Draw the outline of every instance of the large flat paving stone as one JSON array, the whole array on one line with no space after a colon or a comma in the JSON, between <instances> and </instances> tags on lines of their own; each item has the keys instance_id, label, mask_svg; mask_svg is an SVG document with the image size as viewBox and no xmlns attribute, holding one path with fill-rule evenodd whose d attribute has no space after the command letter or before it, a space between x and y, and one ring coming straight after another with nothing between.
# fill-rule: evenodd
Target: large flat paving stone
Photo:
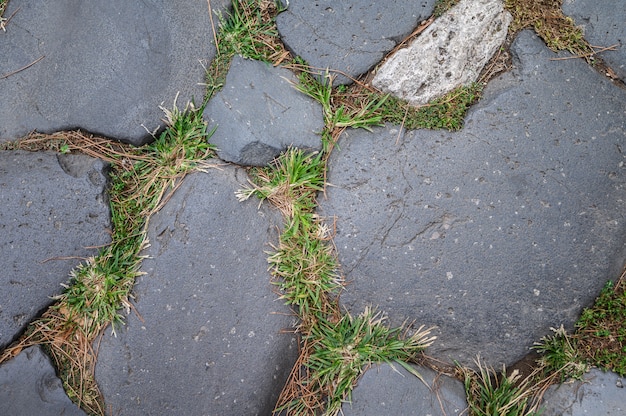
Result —
<instances>
[{"instance_id":1,"label":"large flat paving stone","mask_svg":"<svg viewBox=\"0 0 626 416\"><path fill-rule=\"evenodd\" d=\"M210 139L217 147L217 154L223 160L243 165L264 166L268 164L289 147L294 147L312 150L321 150L321 133L324 128L324 123L321 103L296 90L297 79L292 72L284 68L276 68L263 62L244 59L240 56L234 56L224 86L208 103L203 114L204 118L217 129Z\"/></svg>"},{"instance_id":2,"label":"large flat paving stone","mask_svg":"<svg viewBox=\"0 0 626 416\"><path fill-rule=\"evenodd\" d=\"M319 214L336 218L336 244L348 285L340 300L352 314L371 304L388 313L392 325L417 319L416 324L437 325L438 340L429 349L429 354L441 359L470 365L478 353L492 364L517 362L537 340L562 323L570 330L583 307L590 306L606 281L619 277L626 259L626 179L624 175L626 131L626 93L580 60L550 61L554 56L535 35L527 31L520 34L512 46L516 69L489 84L482 101L467 115L465 128L459 132L417 130L399 133L397 125L376 129L371 133L360 130L345 131L329 161L327 199L321 198Z\"/></svg>"},{"instance_id":3,"label":"large flat paving stone","mask_svg":"<svg viewBox=\"0 0 626 416\"><path fill-rule=\"evenodd\" d=\"M277 16L276 23L281 37L286 47L296 55L302 57L311 67L319 69L318 73L323 75L326 69L338 71L330 73L336 76L334 85L352 83L350 78L356 78L370 69L418 26L419 22L429 17L432 13L435 0L392 0L383 2L371 1L343 1L321 0L317 1L303 0L290 0L288 9Z\"/></svg>"},{"instance_id":4,"label":"large flat paving stone","mask_svg":"<svg viewBox=\"0 0 626 416\"><path fill-rule=\"evenodd\" d=\"M421 380L399 365L381 364L368 369L358 382L352 394L351 402L343 405L342 410L344 416L410 415L434 415L449 416L466 414L467 405L463 383L458 380L437 373L425 367L413 366L423 379Z\"/></svg>"},{"instance_id":5,"label":"large flat paving stone","mask_svg":"<svg viewBox=\"0 0 626 416\"><path fill-rule=\"evenodd\" d=\"M598 369L593 369L584 376L584 381L570 381L561 385L551 386L544 395L541 414L545 416L573 416L596 415L621 415L626 414L626 392L624 388L624 378L612 372L604 372Z\"/></svg>"},{"instance_id":6,"label":"large flat paving stone","mask_svg":"<svg viewBox=\"0 0 626 416\"><path fill-rule=\"evenodd\" d=\"M14 358L4 363L0 368L0 414L14 416L29 416L33 415L52 416L73 416L86 415L68 397L63 389L61 380L56 376L54 368L49 359L43 352L39 346L34 346L24 350Z\"/></svg>"},{"instance_id":7,"label":"large flat paving stone","mask_svg":"<svg viewBox=\"0 0 626 416\"><path fill-rule=\"evenodd\" d=\"M564 13L572 17L576 24L583 26L585 39L593 45L601 47L607 47L615 45L617 50L602 52L599 55L622 81L626 81L626 7L622 4L617 4L609 2L600 2L589 0L564 0L562 8Z\"/></svg>"},{"instance_id":8,"label":"large flat paving stone","mask_svg":"<svg viewBox=\"0 0 626 416\"><path fill-rule=\"evenodd\" d=\"M78 128L138 145L153 139L142 125L151 131L163 124L160 103L170 107L177 94L182 105L193 98L197 104L201 104L204 96L205 65L213 59L215 50L207 2L202 0L186 0L174 2L166 0L126 1L122 0L102 1L61 0L53 3L30 0L10 0L4 17L15 14L0 37L0 77L24 67L42 57L41 61L26 69L0 80L0 141L15 139L35 130L46 133L61 130ZM225 10L230 0L212 0L213 10Z\"/></svg>"},{"instance_id":9,"label":"large flat paving stone","mask_svg":"<svg viewBox=\"0 0 626 416\"><path fill-rule=\"evenodd\" d=\"M69 281L69 273L84 258L98 254L98 250L92 247L110 243L110 213L105 194L106 180L105 165L102 161L82 155L60 155L42 152L36 153L18 152L0 152L0 254L0 349L7 345L22 332L26 325L52 302L50 297L60 294L64 288L60 285Z\"/></svg>"},{"instance_id":10,"label":"large flat paving stone","mask_svg":"<svg viewBox=\"0 0 626 416\"><path fill-rule=\"evenodd\" d=\"M234 192L247 182L245 171L231 166L223 166L208 173L199 173L189 176L164 208L151 218L148 235L151 242L141 269L147 274L139 279L134 290L136 311L141 317L131 313L125 326L117 329L117 338L107 333L100 344L96 378L112 414L136 415L157 414L214 415L269 415L297 357L298 347L294 334L280 332L293 328L294 318L272 290L265 251L269 250L268 242L276 241L282 219L278 212L263 205L259 210L257 201L237 202Z\"/></svg>"}]
</instances>

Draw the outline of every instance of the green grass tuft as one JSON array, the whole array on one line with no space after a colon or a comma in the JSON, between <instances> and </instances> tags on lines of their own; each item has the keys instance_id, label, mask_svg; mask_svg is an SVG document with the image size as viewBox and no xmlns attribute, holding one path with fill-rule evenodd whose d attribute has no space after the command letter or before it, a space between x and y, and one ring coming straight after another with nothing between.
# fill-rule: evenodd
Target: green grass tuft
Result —
<instances>
[{"instance_id":1,"label":"green grass tuft","mask_svg":"<svg viewBox=\"0 0 626 416\"><path fill-rule=\"evenodd\" d=\"M588 369L588 367L579 353L577 347L577 339L567 334L563 326L557 329L551 328L554 334L543 337L533 348L541 355L539 363L545 376L558 375L559 382L563 382L570 378L581 379Z\"/></svg>"},{"instance_id":2,"label":"green grass tuft","mask_svg":"<svg viewBox=\"0 0 626 416\"><path fill-rule=\"evenodd\" d=\"M471 416L532 416L539 415L538 404L536 400L537 386L531 376L522 380L520 375L515 371L507 376L504 366L500 374L488 367L478 359L476 363L478 367L478 372L463 368L464 378L464 383Z\"/></svg>"},{"instance_id":3,"label":"green grass tuft","mask_svg":"<svg viewBox=\"0 0 626 416\"><path fill-rule=\"evenodd\" d=\"M394 97L390 97L382 107L382 112L383 120L389 122L402 125L408 129L417 129L421 128L432 129L446 129L452 131L460 130L463 126L464 118L470 106L476 102L480 97L483 85L479 83L473 83L469 85L459 87L440 98L434 100L430 103L426 105L418 107L414 107Z\"/></svg>"},{"instance_id":4,"label":"green grass tuft","mask_svg":"<svg viewBox=\"0 0 626 416\"><path fill-rule=\"evenodd\" d=\"M217 54L207 71L207 102L215 92L222 88L233 56L240 55L246 58L271 63L275 62L288 55L279 39L275 23L275 16L283 10L280 1L268 0L264 1L254 0L232 0L232 12L225 14L217 13L219 28L213 28L216 32Z\"/></svg>"},{"instance_id":5,"label":"green grass tuft","mask_svg":"<svg viewBox=\"0 0 626 416\"><path fill-rule=\"evenodd\" d=\"M419 373L406 363L415 360L435 339L429 336L430 331L421 327L409 337L399 328L391 329L384 324L384 316L366 308L364 313L355 318L346 313L337 323L320 320L306 337L312 347L310 355L303 365L312 375L308 383L308 387L321 393L326 398L325 415L338 415L344 401L350 400L351 392L359 376L373 363L389 363L399 365L421 379ZM287 410L289 414L308 414L309 408L305 398L295 398L282 406L279 410Z\"/></svg>"},{"instance_id":6,"label":"green grass tuft","mask_svg":"<svg viewBox=\"0 0 626 416\"><path fill-rule=\"evenodd\" d=\"M626 271L616 283L608 282L596 300L593 306L584 310L576 325L579 351L590 363L606 370L614 371L622 377L626 376L626 293L624 280Z\"/></svg>"}]
</instances>

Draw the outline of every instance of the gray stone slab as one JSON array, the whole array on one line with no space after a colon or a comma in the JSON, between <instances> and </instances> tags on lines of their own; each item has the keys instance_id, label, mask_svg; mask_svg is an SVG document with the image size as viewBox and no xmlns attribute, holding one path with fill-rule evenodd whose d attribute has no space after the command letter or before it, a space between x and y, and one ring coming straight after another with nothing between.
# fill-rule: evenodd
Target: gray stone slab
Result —
<instances>
[{"instance_id":1,"label":"gray stone slab","mask_svg":"<svg viewBox=\"0 0 626 416\"><path fill-rule=\"evenodd\" d=\"M207 105L203 115L210 125L216 125L217 129L210 141L218 147L217 154L221 159L243 165L262 166L267 165L283 151L290 147L317 150L321 150L321 133L324 127L322 107L318 102L296 90L297 79L291 71L283 68L275 68L268 64L259 61L247 60L240 56L234 56L223 89L216 94Z\"/></svg>"},{"instance_id":2,"label":"gray stone slab","mask_svg":"<svg viewBox=\"0 0 626 416\"><path fill-rule=\"evenodd\" d=\"M71 416L86 415L68 397L63 389L61 380L56 376L55 371L48 358L37 345L24 350L14 358L4 363L0 368L0 414L15 416L29 416L33 415L52 416Z\"/></svg>"},{"instance_id":3,"label":"gray stone slab","mask_svg":"<svg viewBox=\"0 0 626 416\"><path fill-rule=\"evenodd\" d=\"M110 213L105 194L106 180L105 165L102 161L82 155L57 155L53 153L0 152L0 254L0 341L0 349L10 343L26 326L34 318L53 301L49 297L62 293L61 283L69 281L69 272L84 258L97 254L98 250L90 247L103 245L110 242Z\"/></svg>"},{"instance_id":4,"label":"gray stone slab","mask_svg":"<svg viewBox=\"0 0 626 416\"><path fill-rule=\"evenodd\" d=\"M618 278L626 259L626 188L624 147L626 143L626 93L580 60L550 61L555 55L531 32L520 33L512 48L517 69L491 83L482 99L466 118L466 127L459 132L417 130L399 134L397 126L375 129L373 133L358 130L346 131L338 142L340 150L330 157L327 198L320 201L320 215L337 217L335 243L349 285L340 299L351 313L357 313L369 304L388 313L392 325L415 319L417 324L438 325L438 339L429 350L429 354L444 360L458 360L469 366L479 352L491 365L515 363L527 353L530 346L562 322L570 330L582 308L591 304L607 280Z\"/></svg>"},{"instance_id":5,"label":"gray stone slab","mask_svg":"<svg viewBox=\"0 0 626 416\"><path fill-rule=\"evenodd\" d=\"M379 67L372 81L373 86L415 105L422 105L449 92L458 87L475 82L486 64L505 41L507 30L512 18L500 0L463 0L436 20L406 47L397 51Z\"/></svg>"},{"instance_id":6,"label":"gray stone slab","mask_svg":"<svg viewBox=\"0 0 626 416\"><path fill-rule=\"evenodd\" d=\"M602 371L598 369L593 369L584 376L584 382L578 381L571 381L567 383L550 387L544 395L541 415L546 416L568 416L601 415L614 416L626 414L626 391L624 387L625 380L614 373Z\"/></svg>"},{"instance_id":7,"label":"gray stone slab","mask_svg":"<svg viewBox=\"0 0 626 416\"><path fill-rule=\"evenodd\" d=\"M125 327L117 329L117 337L112 337L109 330L100 343L96 378L112 414L137 415L181 414L198 415L269 415L297 357L298 347L294 334L280 331L292 328L295 319L273 291L267 266L268 243L277 240L278 229L282 222L280 214L264 205L258 210L258 201L237 202L234 192L247 182L245 170L223 165L209 172L190 175L163 209L152 217L148 233L151 245L144 253L148 256L141 268L147 274L140 278L134 290L136 315L132 312Z\"/></svg>"},{"instance_id":8,"label":"gray stone slab","mask_svg":"<svg viewBox=\"0 0 626 416\"><path fill-rule=\"evenodd\" d=\"M0 141L15 139L35 130L46 132L78 128L138 145L153 139L141 125L152 131L163 124L160 103L169 108L179 92L178 104L183 106L194 97L197 104L203 103L205 71L201 63L207 64L214 56L213 36L206 0L190 0L174 2L166 0L151 0L132 2L122 0L98 1L62 0L51 4L32 0L11 0L4 16L15 14L0 37L0 77L19 69L44 56L42 60L27 69L0 80ZM215 0L211 2L214 10L225 9L230 0Z\"/></svg>"},{"instance_id":9,"label":"gray stone slab","mask_svg":"<svg viewBox=\"0 0 626 416\"><path fill-rule=\"evenodd\" d=\"M617 46L615 51L600 52L599 56L612 68L620 79L626 82L626 7L622 4L607 2L600 2L589 0L564 0L562 8L564 13L572 17L577 25L581 25L584 29L584 38L593 45L601 47Z\"/></svg>"},{"instance_id":10,"label":"gray stone slab","mask_svg":"<svg viewBox=\"0 0 626 416\"><path fill-rule=\"evenodd\" d=\"M361 378L353 391L351 403L343 404L342 411L345 416L411 415L449 416L466 414L467 405L463 383L458 380L443 375L439 375L430 369L423 367L414 366L415 370L423 377L424 383L399 365L382 364L371 367Z\"/></svg>"},{"instance_id":11,"label":"gray stone slab","mask_svg":"<svg viewBox=\"0 0 626 416\"><path fill-rule=\"evenodd\" d=\"M323 0L319 1L301 0L290 0L288 9L277 17L277 26L281 37L286 46L296 55L302 57L311 67L322 69L319 73L323 75L326 69L341 71L351 77L356 78L370 69L418 26L419 22L429 17L432 13L435 0L391 0L383 2L371 1L343 1ZM336 76L334 85L352 83L349 78L339 73L332 73Z\"/></svg>"}]
</instances>

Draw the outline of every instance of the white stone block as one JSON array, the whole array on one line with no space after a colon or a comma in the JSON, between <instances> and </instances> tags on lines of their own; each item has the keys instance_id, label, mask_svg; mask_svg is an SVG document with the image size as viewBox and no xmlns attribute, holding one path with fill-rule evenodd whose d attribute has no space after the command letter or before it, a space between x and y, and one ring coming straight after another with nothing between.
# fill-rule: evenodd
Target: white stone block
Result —
<instances>
[{"instance_id":1,"label":"white stone block","mask_svg":"<svg viewBox=\"0 0 626 416\"><path fill-rule=\"evenodd\" d=\"M435 21L406 48L399 50L379 68L372 82L373 86L385 92L407 101L413 105L425 104L433 99L443 95L457 87L476 81L482 69L503 43L512 17L504 8L501 0L463 0Z\"/></svg>"}]
</instances>

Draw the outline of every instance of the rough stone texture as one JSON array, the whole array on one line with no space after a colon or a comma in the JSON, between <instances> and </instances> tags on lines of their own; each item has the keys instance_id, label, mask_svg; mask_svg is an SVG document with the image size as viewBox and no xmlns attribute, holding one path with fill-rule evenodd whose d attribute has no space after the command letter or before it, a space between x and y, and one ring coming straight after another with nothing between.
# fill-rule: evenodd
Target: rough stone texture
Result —
<instances>
[{"instance_id":1,"label":"rough stone texture","mask_svg":"<svg viewBox=\"0 0 626 416\"><path fill-rule=\"evenodd\" d=\"M372 82L375 87L415 105L424 104L458 87L476 81L484 66L505 40L508 26L512 19L511 15L504 9L501 0L463 0L433 23L407 47L399 50L379 68Z\"/></svg>"},{"instance_id":2,"label":"rough stone texture","mask_svg":"<svg viewBox=\"0 0 626 416\"><path fill-rule=\"evenodd\" d=\"M58 155L51 153L32 153L20 152L0 152L0 254L0 343L0 349L11 342L35 316L52 302L50 297L62 293L62 284L68 281L70 271L79 263L79 259L97 254L98 250L85 248L109 243L110 214L105 195L106 178L104 174L105 164L99 160L82 155Z\"/></svg>"},{"instance_id":3,"label":"rough stone texture","mask_svg":"<svg viewBox=\"0 0 626 416\"><path fill-rule=\"evenodd\" d=\"M584 377L585 381L573 381L557 386L550 387L544 395L542 407L543 407L542 416L551 416L616 415L626 414L626 392L624 388L625 380L614 373L593 369Z\"/></svg>"},{"instance_id":4,"label":"rough stone texture","mask_svg":"<svg viewBox=\"0 0 626 416\"><path fill-rule=\"evenodd\" d=\"M570 329L584 306L589 306L607 280L618 278L626 259L626 188L625 184L626 94L580 60L549 61L554 56L535 35L527 31L520 33L512 48L517 70L493 81L486 90L484 98L467 117L465 129L457 133L441 131L410 131L399 136L397 126L367 131L346 131L338 144L341 150L331 155L327 199L321 199L320 215L336 217L336 244L349 286L340 299L352 314L359 314L368 303L387 312L393 325L415 319L417 324L438 325L438 339L430 349L430 354L445 360L457 359L469 366L478 353L492 364L515 362L526 354L532 343L562 323Z\"/></svg>"},{"instance_id":5,"label":"rough stone texture","mask_svg":"<svg viewBox=\"0 0 626 416\"><path fill-rule=\"evenodd\" d=\"M154 414L269 415L297 356L297 343L293 334L280 332L293 326L295 319L273 291L267 267L267 243L277 240L278 227L282 222L280 214L264 205L259 210L257 201L238 202L233 193L248 181L244 171L227 165L204 174L198 173L189 176L164 208L151 219L148 234L151 245L144 253L150 257L143 261L142 270L148 274L140 278L135 288L135 308L141 319L132 312L125 327L118 329L116 338L106 334L101 342L96 377L112 414L137 415Z\"/></svg>"},{"instance_id":6,"label":"rough stone texture","mask_svg":"<svg viewBox=\"0 0 626 416\"><path fill-rule=\"evenodd\" d=\"M616 50L603 52L598 55L615 71L622 81L626 81L626 7L610 2L601 2L590 0L565 0L562 7L564 13L574 18L576 24L584 26L584 38L593 45L606 47L618 44Z\"/></svg>"},{"instance_id":7,"label":"rough stone texture","mask_svg":"<svg viewBox=\"0 0 626 416\"><path fill-rule=\"evenodd\" d=\"M48 358L37 345L24 350L14 358L0 366L0 414L15 416L29 416L33 415L52 416L64 415L69 416L86 415L83 411L73 404L64 392L61 380L56 376L55 371Z\"/></svg>"},{"instance_id":8,"label":"rough stone texture","mask_svg":"<svg viewBox=\"0 0 626 416\"><path fill-rule=\"evenodd\" d=\"M203 85L205 71L200 62L209 63L215 53L211 26L206 0L190 0L174 2L166 0L127 1L123 0L101 1L62 0L52 3L33 0L11 0L5 13L5 18L17 11L4 32L0 31L0 76L10 73L44 56L42 60L31 67L0 81L0 141L15 139L35 130L46 132L77 128L135 144L141 144L152 139L142 124L151 131L163 124L160 104L170 108L177 93L179 106L193 98L201 104L205 92ZM228 0L215 0L211 2L214 10L227 8Z\"/></svg>"},{"instance_id":9,"label":"rough stone texture","mask_svg":"<svg viewBox=\"0 0 626 416\"><path fill-rule=\"evenodd\" d=\"M342 411L345 416L413 415L436 415L449 416L467 414L462 412L467 408L464 387L460 381L436 373L428 368L420 367L414 367L424 379L428 386L416 377L398 365L383 364L371 368L362 376L352 394L352 403L343 404Z\"/></svg>"},{"instance_id":10,"label":"rough stone texture","mask_svg":"<svg viewBox=\"0 0 626 416\"><path fill-rule=\"evenodd\" d=\"M310 66L321 69L320 74L324 74L326 69L341 71L354 79L368 71L417 27L418 23L431 15L434 7L435 0L389 0L384 2L355 0L338 2L331 0L290 0L288 9L277 17L277 26L283 42L294 54L303 58ZM334 85L352 83L350 79L340 73L330 73L336 75Z\"/></svg>"},{"instance_id":11,"label":"rough stone texture","mask_svg":"<svg viewBox=\"0 0 626 416\"><path fill-rule=\"evenodd\" d=\"M290 146L315 150L321 150L321 139L320 134L324 127L322 107L317 101L297 91L290 81L297 84L297 79L289 70L282 68L275 68L263 62L248 60L236 55L232 61L223 89L213 97L205 109L204 118L212 125L217 125L217 130L210 140L218 147L217 154L221 159L243 165L265 166Z\"/></svg>"}]
</instances>

